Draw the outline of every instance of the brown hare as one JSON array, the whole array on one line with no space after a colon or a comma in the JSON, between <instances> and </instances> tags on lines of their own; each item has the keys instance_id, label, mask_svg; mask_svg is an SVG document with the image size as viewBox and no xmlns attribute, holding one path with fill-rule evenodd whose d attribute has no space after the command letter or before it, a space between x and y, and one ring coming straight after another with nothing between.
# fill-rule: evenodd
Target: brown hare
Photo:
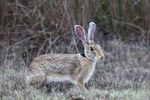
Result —
<instances>
[{"instance_id":1,"label":"brown hare","mask_svg":"<svg viewBox=\"0 0 150 100\"><path fill-rule=\"evenodd\" d=\"M77 86L80 90L85 91L87 91L87 88L85 87L85 83L87 83L93 74L94 72L97 61L101 61L104 57L103 51L102 50L100 46L94 42L94 34L96 29L96 25L94 22L90 22L87 36L86 33L83 27L79 25L75 25L74 27L75 33L82 42L84 47L84 54L79 54L81 53L75 54L46 54L36 57L32 62L29 67L27 72L25 76L25 81L27 86L33 85L38 86L39 86L44 83L45 84L47 84L53 81L54 82L60 82L67 81L72 83Z\"/></svg>"}]
</instances>

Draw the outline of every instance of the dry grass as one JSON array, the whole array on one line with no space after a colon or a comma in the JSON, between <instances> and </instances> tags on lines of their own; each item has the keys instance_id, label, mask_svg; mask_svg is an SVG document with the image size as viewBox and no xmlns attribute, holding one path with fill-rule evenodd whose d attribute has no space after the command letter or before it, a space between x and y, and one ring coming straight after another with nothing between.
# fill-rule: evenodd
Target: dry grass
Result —
<instances>
[{"instance_id":1,"label":"dry grass","mask_svg":"<svg viewBox=\"0 0 150 100\"><path fill-rule=\"evenodd\" d=\"M110 54L108 53L106 54L106 58L104 62L98 63L96 70L94 75L87 85L89 92L83 93L75 88L71 85L67 83L59 83L55 84L53 83L48 86L49 87L44 86L39 89L28 88L28 89L24 88L23 79L23 75L25 69L27 69L23 66L20 66L1 70L0 75L1 73L0 82L1 86L0 88L0 92L2 100L25 100L23 99L30 100L61 100L69 100L67 99L74 100L78 99L81 100L91 100L95 99L106 100L131 100L135 99L136 100L140 100L144 98L144 100L149 100L150 94L149 96L150 90L150 70L149 68L150 64L148 61L150 57L149 52L149 48L141 47L134 45L127 45L123 43L116 40L113 41L109 43L109 48L107 47L106 51L108 51L109 49Z\"/></svg>"},{"instance_id":2,"label":"dry grass","mask_svg":"<svg viewBox=\"0 0 150 100\"><path fill-rule=\"evenodd\" d=\"M75 88L70 88L72 89L65 91L67 92L59 91L47 91L47 88L44 87L40 89L28 88L24 88L23 86L22 79L23 73L22 69L19 71L13 70L7 69L9 70L5 70L5 72L1 72L0 83L0 99L3 100L134 100L132 99L139 100L149 100L150 98L150 90L147 88L139 88L133 89L135 88L125 89L105 89L95 88L95 86L90 86L88 92L83 93ZM117 83L121 85L123 84ZM61 88L59 87L58 87L57 88ZM54 86L56 87L56 85Z\"/></svg>"},{"instance_id":3,"label":"dry grass","mask_svg":"<svg viewBox=\"0 0 150 100\"><path fill-rule=\"evenodd\" d=\"M95 79L100 79L99 80L98 82L102 83L101 86L106 85L108 86L108 88L118 89L129 88L136 88L149 86L150 80L150 67L149 69L150 64L149 61L150 57L149 52L150 54L149 48L141 47L140 47L136 45L128 45L121 42L115 41L111 41L113 42L109 43L110 54L106 55L106 58L103 64L101 64L98 68L100 69L96 72L100 74L95 75ZM94 80L96 81L98 80ZM101 77L102 76L104 77Z\"/></svg>"},{"instance_id":4,"label":"dry grass","mask_svg":"<svg viewBox=\"0 0 150 100\"><path fill-rule=\"evenodd\" d=\"M82 24L87 30L87 26L90 21L95 21L97 25L97 33L100 33L96 40L98 40L100 37L102 42L108 40L109 36L114 36L121 40L128 42L126 43L133 42L142 42L144 46L150 44L150 31L149 27L150 23L149 17L150 15L148 12L150 9L149 5L150 3L148 0L144 1L140 0L137 1L133 0L123 0L125 1L116 0L112 1L108 0L82 0L84 1L76 0L75 1L59 0L55 1L51 0L34 0L30 1L22 0L21 1L15 0L1 0L0 3L0 55L0 64L5 65L7 59L12 59L12 57L22 59L22 57L25 61L25 65L28 65L35 56L45 53L62 52L67 52L72 53L77 52L82 48L79 44L79 50L77 49L78 42L75 37L73 27L76 24ZM8 56L14 52L18 54L16 55ZM67 44L68 48L65 48ZM1 60L1 59L5 59L5 61Z\"/></svg>"}]
</instances>

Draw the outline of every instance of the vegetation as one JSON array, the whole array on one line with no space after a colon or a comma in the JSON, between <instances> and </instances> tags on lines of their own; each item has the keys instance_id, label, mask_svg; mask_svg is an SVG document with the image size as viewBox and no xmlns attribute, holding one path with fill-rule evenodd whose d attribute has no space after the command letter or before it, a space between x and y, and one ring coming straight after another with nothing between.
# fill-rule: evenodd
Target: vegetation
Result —
<instances>
[{"instance_id":1,"label":"vegetation","mask_svg":"<svg viewBox=\"0 0 150 100\"><path fill-rule=\"evenodd\" d=\"M28 0L0 0L0 100L149 100L150 98L150 24L150 1L148 0ZM24 86L23 79L24 72L28 67L33 58L39 55L47 53L73 53L82 52L83 48L81 42L75 37L73 27L75 24L79 24L83 26L87 29L90 21L94 21L97 25L97 29L95 39L96 42L100 43L105 52L105 61L98 63L98 64L94 75L87 85L89 92L83 93L78 90L72 85L68 83L53 83L48 86L43 86L39 89L29 88L27 90Z\"/></svg>"}]
</instances>

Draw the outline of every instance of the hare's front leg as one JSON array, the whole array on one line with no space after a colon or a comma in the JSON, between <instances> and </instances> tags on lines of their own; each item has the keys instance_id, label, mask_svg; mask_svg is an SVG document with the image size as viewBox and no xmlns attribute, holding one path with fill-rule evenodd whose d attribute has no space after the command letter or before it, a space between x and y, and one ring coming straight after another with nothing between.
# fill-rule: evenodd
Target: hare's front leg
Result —
<instances>
[{"instance_id":1,"label":"hare's front leg","mask_svg":"<svg viewBox=\"0 0 150 100\"><path fill-rule=\"evenodd\" d=\"M85 83L82 81L78 81L77 84L80 89L81 90L85 92L87 92L88 91L86 87L85 88Z\"/></svg>"}]
</instances>

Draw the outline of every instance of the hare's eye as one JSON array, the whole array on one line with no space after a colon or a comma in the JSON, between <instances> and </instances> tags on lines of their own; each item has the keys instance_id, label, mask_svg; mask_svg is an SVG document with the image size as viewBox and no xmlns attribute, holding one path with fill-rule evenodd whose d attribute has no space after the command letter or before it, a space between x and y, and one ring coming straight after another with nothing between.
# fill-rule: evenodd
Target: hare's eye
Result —
<instances>
[{"instance_id":1,"label":"hare's eye","mask_svg":"<svg viewBox=\"0 0 150 100\"><path fill-rule=\"evenodd\" d=\"M89 48L91 49L89 50L94 51L94 48L92 47Z\"/></svg>"}]
</instances>

